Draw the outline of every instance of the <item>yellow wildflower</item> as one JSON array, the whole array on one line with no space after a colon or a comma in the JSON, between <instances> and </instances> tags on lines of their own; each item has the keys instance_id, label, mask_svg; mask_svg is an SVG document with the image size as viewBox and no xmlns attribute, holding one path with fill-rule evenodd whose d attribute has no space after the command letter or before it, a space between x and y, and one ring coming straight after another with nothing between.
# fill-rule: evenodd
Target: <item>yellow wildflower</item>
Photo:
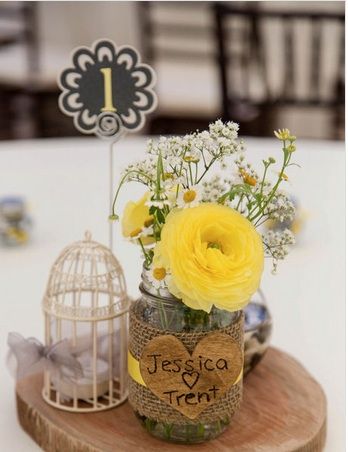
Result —
<instances>
[{"instance_id":1,"label":"yellow wildflower","mask_svg":"<svg viewBox=\"0 0 348 452\"><path fill-rule=\"evenodd\" d=\"M183 160L186 162L191 163L195 163L199 162L199 158L196 157L196 156L186 155L188 156L184 156Z\"/></svg>"},{"instance_id":2,"label":"yellow wildflower","mask_svg":"<svg viewBox=\"0 0 348 452\"><path fill-rule=\"evenodd\" d=\"M289 129L283 128L285 129L278 129L278 131L274 131L274 135L280 140L285 141L285 140L289 140L290 136L291 136L290 133Z\"/></svg>"},{"instance_id":3,"label":"yellow wildflower","mask_svg":"<svg viewBox=\"0 0 348 452\"><path fill-rule=\"evenodd\" d=\"M130 238L134 238L140 235L143 244L147 245L155 241L153 237L141 235L142 229L151 225L153 221L153 216L149 214L149 208L146 204L149 198L149 193L145 193L141 199L136 202L131 201L126 204L123 214L122 219L122 232L124 237Z\"/></svg>"},{"instance_id":4,"label":"yellow wildflower","mask_svg":"<svg viewBox=\"0 0 348 452\"><path fill-rule=\"evenodd\" d=\"M174 177L173 173L167 172L163 174L163 179L164 181L169 180L173 180L174 178Z\"/></svg>"},{"instance_id":5,"label":"yellow wildflower","mask_svg":"<svg viewBox=\"0 0 348 452\"><path fill-rule=\"evenodd\" d=\"M247 173L244 169L240 169L240 174L243 179L244 183L245 183L251 186L255 186L257 182L257 181L251 174Z\"/></svg>"}]
</instances>

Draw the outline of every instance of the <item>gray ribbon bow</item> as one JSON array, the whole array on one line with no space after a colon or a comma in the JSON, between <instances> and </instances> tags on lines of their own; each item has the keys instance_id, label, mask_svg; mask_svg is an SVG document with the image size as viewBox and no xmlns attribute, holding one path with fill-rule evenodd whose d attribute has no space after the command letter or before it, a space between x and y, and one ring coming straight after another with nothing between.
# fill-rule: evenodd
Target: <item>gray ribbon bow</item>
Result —
<instances>
[{"instance_id":1,"label":"gray ribbon bow","mask_svg":"<svg viewBox=\"0 0 348 452\"><path fill-rule=\"evenodd\" d=\"M35 338L24 338L19 333L9 332L7 342L10 349L7 359L7 363L11 373L15 375L17 380L36 373L42 372L45 370L50 371L55 378L64 378L72 381L83 377L83 370L81 365L72 350L69 342L66 338L50 346L44 346L40 341ZM16 361L16 370L14 369L13 362Z\"/></svg>"}]
</instances>

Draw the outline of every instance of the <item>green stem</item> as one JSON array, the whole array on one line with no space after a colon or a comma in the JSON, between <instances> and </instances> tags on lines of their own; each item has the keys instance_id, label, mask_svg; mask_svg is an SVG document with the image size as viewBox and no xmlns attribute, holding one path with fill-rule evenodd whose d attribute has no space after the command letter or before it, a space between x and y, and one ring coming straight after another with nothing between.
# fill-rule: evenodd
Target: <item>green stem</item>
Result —
<instances>
[{"instance_id":1,"label":"green stem","mask_svg":"<svg viewBox=\"0 0 348 452\"><path fill-rule=\"evenodd\" d=\"M160 311L159 309L161 320L163 330L164 329L168 329L168 322L164 306L162 301L159 302L160 307Z\"/></svg>"},{"instance_id":2,"label":"green stem","mask_svg":"<svg viewBox=\"0 0 348 452\"><path fill-rule=\"evenodd\" d=\"M186 168L183 168L184 172L185 172L186 182L186 188L189 188L189 182L188 173Z\"/></svg>"},{"instance_id":3,"label":"green stem","mask_svg":"<svg viewBox=\"0 0 348 452\"><path fill-rule=\"evenodd\" d=\"M189 161L189 172L190 176L191 186L193 185L193 176L191 167L191 163Z\"/></svg>"},{"instance_id":4,"label":"green stem","mask_svg":"<svg viewBox=\"0 0 348 452\"><path fill-rule=\"evenodd\" d=\"M260 216L260 220L259 218L258 220L255 224L254 226L257 227L261 226L263 224L269 220L268 216L264 219L261 221L260 221L262 217L263 219L264 214L261 218Z\"/></svg>"},{"instance_id":5,"label":"green stem","mask_svg":"<svg viewBox=\"0 0 348 452\"><path fill-rule=\"evenodd\" d=\"M271 215L279 210L278 209L274 209L274 210L267 212L267 214L262 214L255 224L255 228L257 226L259 226L269 219L270 215ZM262 220L265 216L266 218L263 220ZM261 224L260 222L261 220Z\"/></svg>"},{"instance_id":6,"label":"green stem","mask_svg":"<svg viewBox=\"0 0 348 452\"><path fill-rule=\"evenodd\" d=\"M178 198L179 190L180 186L181 185L177 184L176 191L176 201Z\"/></svg>"},{"instance_id":7,"label":"green stem","mask_svg":"<svg viewBox=\"0 0 348 452\"><path fill-rule=\"evenodd\" d=\"M163 424L165 436L167 440L170 440L172 434L173 424Z\"/></svg>"},{"instance_id":8,"label":"green stem","mask_svg":"<svg viewBox=\"0 0 348 452\"><path fill-rule=\"evenodd\" d=\"M200 423L199 423L197 427L197 431L199 436L202 437L204 437L205 432L205 428L204 424Z\"/></svg>"},{"instance_id":9,"label":"green stem","mask_svg":"<svg viewBox=\"0 0 348 452\"><path fill-rule=\"evenodd\" d=\"M265 166L263 176L261 183L261 188L260 193L262 194L263 192L264 184L266 176L266 174L270 165L270 161L267 165L266 163Z\"/></svg>"},{"instance_id":10,"label":"green stem","mask_svg":"<svg viewBox=\"0 0 348 452\"><path fill-rule=\"evenodd\" d=\"M156 189L156 194L159 195L161 188L161 177L163 180L164 176L163 167L163 163L162 159L161 152L159 152L157 163L157 170Z\"/></svg>"},{"instance_id":11,"label":"green stem","mask_svg":"<svg viewBox=\"0 0 348 452\"><path fill-rule=\"evenodd\" d=\"M140 174L145 177L149 179L152 183L152 179L146 174L138 170L132 170L130 171L125 173L120 182L113 201L112 208L112 215L115 215L115 207L116 201L118 197L120 191L128 176L133 173Z\"/></svg>"},{"instance_id":12,"label":"green stem","mask_svg":"<svg viewBox=\"0 0 348 452\"><path fill-rule=\"evenodd\" d=\"M291 153L286 152L286 143L287 142L283 141L283 148L284 156L283 163L277 182L273 188L265 203L257 213L251 218L249 218L250 214L249 213L248 219L252 222L256 219L261 215L262 216L264 212L264 211L269 204L273 198L279 186L282 181L282 179L285 169L287 166L289 162L291 157Z\"/></svg>"},{"instance_id":13,"label":"green stem","mask_svg":"<svg viewBox=\"0 0 348 452\"><path fill-rule=\"evenodd\" d=\"M138 237L138 241L142 249L145 259L145 263L146 267L151 264L151 260L148 254L145 249L141 239L139 238Z\"/></svg>"},{"instance_id":14,"label":"green stem","mask_svg":"<svg viewBox=\"0 0 348 452\"><path fill-rule=\"evenodd\" d=\"M266 176L267 171L269 166L270 166L270 163L263 165L265 166L263 176L261 183L261 188L260 193L262 196L263 192L264 184ZM259 209L259 204L257 204L249 211L248 216L248 217L254 213L256 209Z\"/></svg>"},{"instance_id":15,"label":"green stem","mask_svg":"<svg viewBox=\"0 0 348 452\"><path fill-rule=\"evenodd\" d=\"M240 197L240 198L236 207L237 212L239 209L239 207L243 199L244 195L243 193Z\"/></svg>"},{"instance_id":16,"label":"green stem","mask_svg":"<svg viewBox=\"0 0 348 452\"><path fill-rule=\"evenodd\" d=\"M207 168L207 165L204 153L204 150L202 149L200 149L200 151L202 155L205 168Z\"/></svg>"},{"instance_id":17,"label":"green stem","mask_svg":"<svg viewBox=\"0 0 348 452\"><path fill-rule=\"evenodd\" d=\"M204 172L202 174L197 181L197 185L199 183L211 167L216 160L218 158L216 157L217 156L213 157L211 161L207 167L206 167Z\"/></svg>"}]
</instances>

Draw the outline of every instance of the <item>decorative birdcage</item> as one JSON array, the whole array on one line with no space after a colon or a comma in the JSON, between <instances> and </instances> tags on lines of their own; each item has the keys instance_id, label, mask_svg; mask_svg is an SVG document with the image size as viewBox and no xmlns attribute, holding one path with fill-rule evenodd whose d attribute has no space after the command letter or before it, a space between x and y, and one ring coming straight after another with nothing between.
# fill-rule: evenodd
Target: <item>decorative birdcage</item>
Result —
<instances>
[{"instance_id":1,"label":"decorative birdcage","mask_svg":"<svg viewBox=\"0 0 348 452\"><path fill-rule=\"evenodd\" d=\"M52 267L43 301L43 307L45 318L45 340L48 353L57 355L53 361L59 365L45 371L43 393L44 400L52 406L68 411L79 412L89 412L105 410L117 406L127 398L126 378L127 370L127 315L129 304L123 271L118 261L108 248L92 240L90 233L86 232L84 240L75 243L64 249Z\"/></svg>"}]
</instances>

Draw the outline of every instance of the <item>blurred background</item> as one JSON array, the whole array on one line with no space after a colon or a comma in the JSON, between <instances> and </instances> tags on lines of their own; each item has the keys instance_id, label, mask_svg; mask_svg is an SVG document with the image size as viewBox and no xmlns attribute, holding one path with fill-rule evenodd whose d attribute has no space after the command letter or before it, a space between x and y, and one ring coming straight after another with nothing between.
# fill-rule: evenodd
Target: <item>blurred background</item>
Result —
<instances>
[{"instance_id":1,"label":"blurred background","mask_svg":"<svg viewBox=\"0 0 348 452\"><path fill-rule=\"evenodd\" d=\"M71 49L80 45L90 46L95 39L110 38L119 45L132 44L140 50L144 60L155 68L158 78L159 107L151 117L142 133L152 134L183 133L205 126L218 117L233 120L240 123L242 135L269 136L274 129L286 125L299 137L334 139L344 139L344 1L211 2L30 2L0 1L0 139L12 139L79 135L71 121L58 110L57 74L69 64Z\"/></svg>"}]
</instances>

